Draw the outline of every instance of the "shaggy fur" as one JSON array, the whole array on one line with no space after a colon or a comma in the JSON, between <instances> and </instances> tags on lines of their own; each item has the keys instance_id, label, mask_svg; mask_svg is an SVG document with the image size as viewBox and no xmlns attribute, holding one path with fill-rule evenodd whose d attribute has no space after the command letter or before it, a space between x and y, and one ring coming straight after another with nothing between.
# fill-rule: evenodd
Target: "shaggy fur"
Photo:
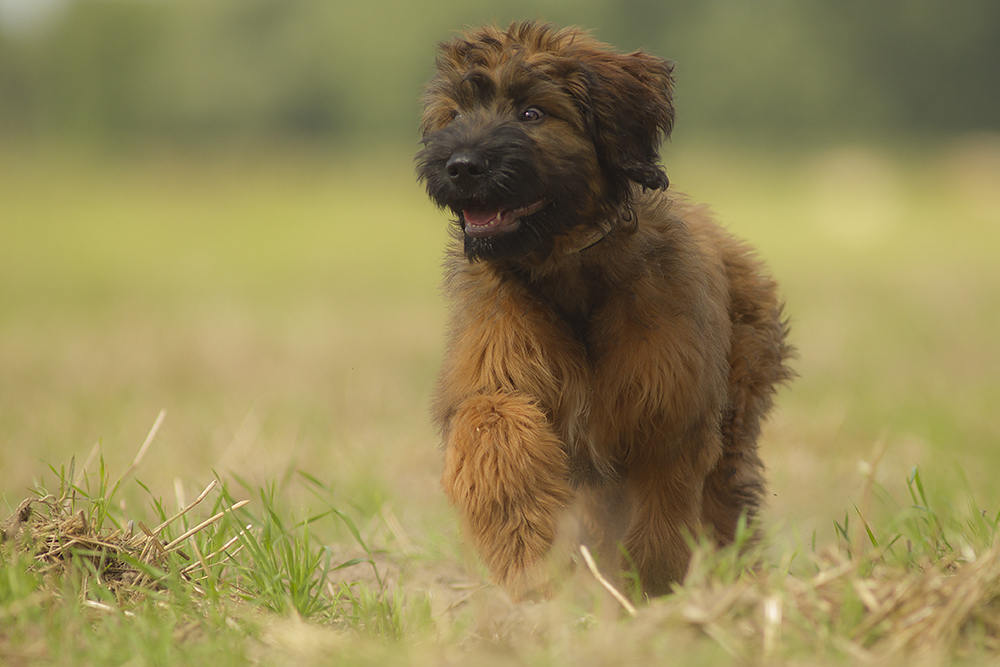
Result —
<instances>
[{"instance_id":1,"label":"shaggy fur","mask_svg":"<svg viewBox=\"0 0 1000 667\"><path fill-rule=\"evenodd\" d=\"M786 331L775 286L748 248L713 223L705 210L669 193L657 150L673 124L671 64L644 53L617 54L582 31L521 22L505 30L485 26L441 46L436 74L427 87L418 173L433 201L455 214L455 241L447 257L446 290L452 304L450 335L433 408L446 448L443 484L495 581L515 599L551 592L552 555L559 544L587 540L612 574L627 566L619 547L624 546L647 594L662 594L684 575L690 558L687 535L708 534L721 545L732 542L741 515L754 518L765 484L756 441L776 384L788 379Z\"/></svg>"}]
</instances>

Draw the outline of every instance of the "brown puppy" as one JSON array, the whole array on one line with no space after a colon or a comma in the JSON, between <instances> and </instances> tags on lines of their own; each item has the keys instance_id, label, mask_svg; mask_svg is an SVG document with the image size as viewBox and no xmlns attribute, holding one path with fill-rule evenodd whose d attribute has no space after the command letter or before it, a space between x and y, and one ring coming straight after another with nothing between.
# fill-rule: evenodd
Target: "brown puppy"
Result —
<instances>
[{"instance_id":1,"label":"brown puppy","mask_svg":"<svg viewBox=\"0 0 1000 667\"><path fill-rule=\"evenodd\" d=\"M568 515L580 518L588 540L613 572L620 566L620 544L636 566L644 592L659 595L684 576L690 558L687 535L709 534L721 545L732 541L741 515L755 516L764 483L756 440L776 384L788 378L786 333L775 285L748 249L713 223L705 211L668 192L657 149L673 125L671 64L644 53L618 54L581 31L520 22L504 30L485 26L441 46L436 74L427 87L418 172L433 200L456 215L455 242L448 255L446 289L453 305L450 334L433 410L446 447L443 485L494 578L515 599L550 592L549 551L565 538Z\"/></svg>"}]
</instances>

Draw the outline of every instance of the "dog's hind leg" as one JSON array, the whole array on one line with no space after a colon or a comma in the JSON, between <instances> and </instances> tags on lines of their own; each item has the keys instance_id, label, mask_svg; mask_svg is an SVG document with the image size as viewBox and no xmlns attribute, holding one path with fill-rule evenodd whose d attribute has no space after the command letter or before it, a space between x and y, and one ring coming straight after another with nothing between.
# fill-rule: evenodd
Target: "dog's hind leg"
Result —
<instances>
[{"instance_id":1,"label":"dog's hind leg","mask_svg":"<svg viewBox=\"0 0 1000 667\"><path fill-rule=\"evenodd\" d=\"M551 594L548 554L560 523L572 500L572 492L568 482L567 456L547 417L537 404L523 395L498 392L468 398L457 407L446 436L445 464L442 483L449 498L458 508L493 578L514 600Z\"/></svg>"}]
</instances>

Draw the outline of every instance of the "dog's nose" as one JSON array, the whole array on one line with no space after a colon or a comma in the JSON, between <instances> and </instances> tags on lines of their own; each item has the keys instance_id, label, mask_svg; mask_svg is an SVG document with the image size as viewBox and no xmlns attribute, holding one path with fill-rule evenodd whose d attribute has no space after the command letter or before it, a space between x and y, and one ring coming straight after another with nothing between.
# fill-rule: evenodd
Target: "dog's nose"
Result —
<instances>
[{"instance_id":1,"label":"dog's nose","mask_svg":"<svg viewBox=\"0 0 1000 667\"><path fill-rule=\"evenodd\" d=\"M459 151L452 155L446 164L446 171L448 175L454 182L458 183L469 182L476 179L484 174L487 170L488 166L488 162L482 154L472 151Z\"/></svg>"}]
</instances>

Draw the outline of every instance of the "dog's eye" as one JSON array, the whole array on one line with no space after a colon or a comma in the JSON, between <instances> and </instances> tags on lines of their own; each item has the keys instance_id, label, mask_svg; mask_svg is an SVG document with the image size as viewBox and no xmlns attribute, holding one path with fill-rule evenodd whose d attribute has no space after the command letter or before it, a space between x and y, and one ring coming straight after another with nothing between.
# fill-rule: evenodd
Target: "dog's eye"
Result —
<instances>
[{"instance_id":1,"label":"dog's eye","mask_svg":"<svg viewBox=\"0 0 1000 667\"><path fill-rule=\"evenodd\" d=\"M544 116L544 112L537 108L533 107L529 107L521 112L520 116L520 120L530 122L541 120Z\"/></svg>"}]
</instances>

